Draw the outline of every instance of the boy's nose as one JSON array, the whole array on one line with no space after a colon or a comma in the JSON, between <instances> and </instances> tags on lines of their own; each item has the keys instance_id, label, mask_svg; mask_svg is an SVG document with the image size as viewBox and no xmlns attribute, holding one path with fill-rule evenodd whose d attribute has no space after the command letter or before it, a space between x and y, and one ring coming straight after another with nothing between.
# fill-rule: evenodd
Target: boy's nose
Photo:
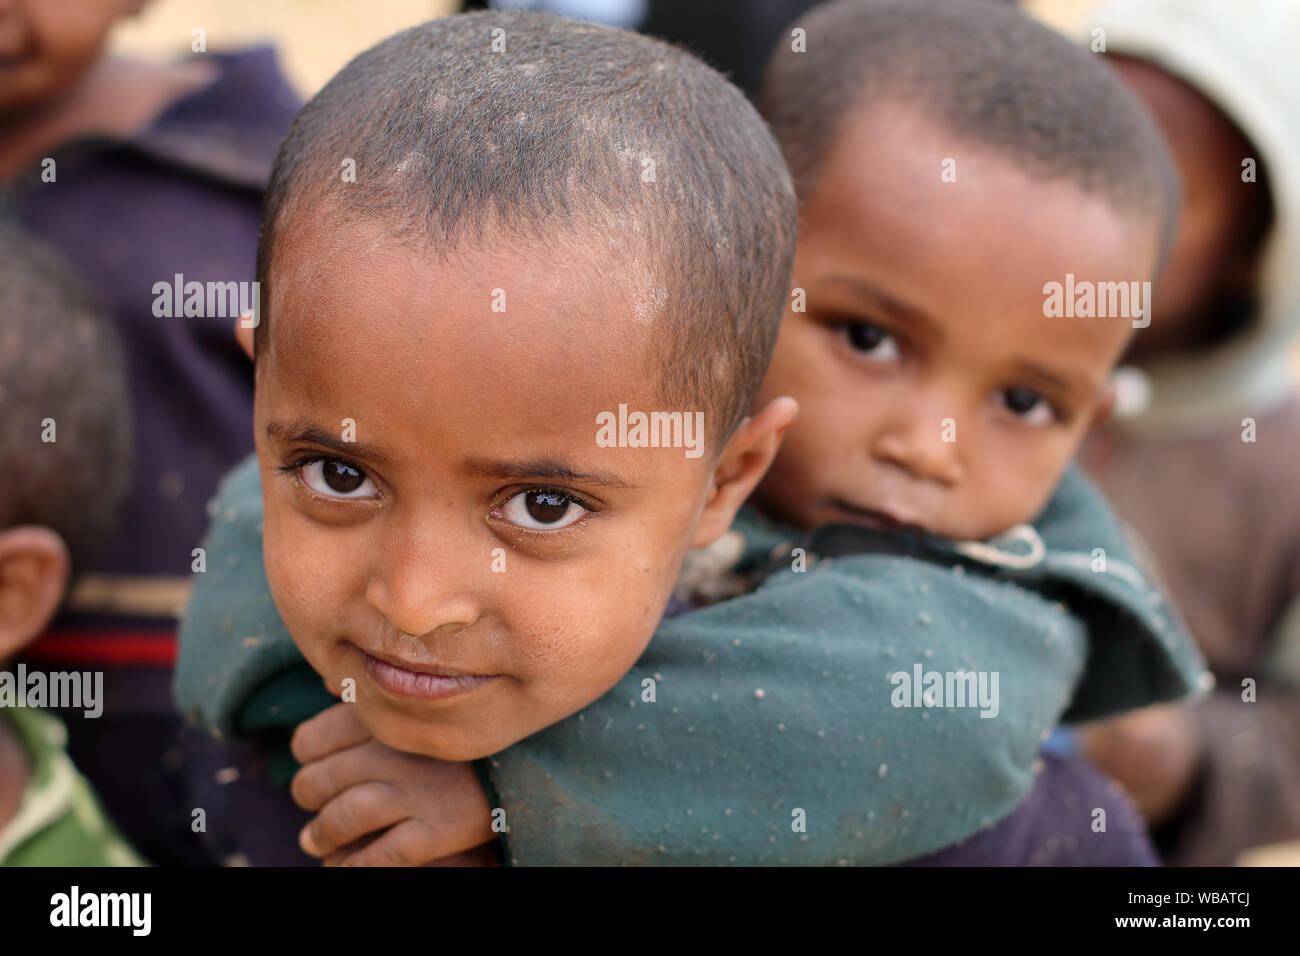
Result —
<instances>
[{"instance_id":1,"label":"boy's nose","mask_svg":"<svg viewBox=\"0 0 1300 956\"><path fill-rule=\"evenodd\" d=\"M467 575L454 545L449 545L444 543L416 542L390 547L378 573L371 578L366 589L367 602L384 616L395 630L418 637L436 632L457 631L473 624L481 615L480 601L467 585Z\"/></svg>"},{"instance_id":2,"label":"boy's nose","mask_svg":"<svg viewBox=\"0 0 1300 956\"><path fill-rule=\"evenodd\" d=\"M963 439L960 419L954 415L927 414L923 408L911 407L902 410L875 435L870 451L874 457L903 469L913 478L948 486L956 484L962 476L962 458L959 444Z\"/></svg>"}]
</instances>

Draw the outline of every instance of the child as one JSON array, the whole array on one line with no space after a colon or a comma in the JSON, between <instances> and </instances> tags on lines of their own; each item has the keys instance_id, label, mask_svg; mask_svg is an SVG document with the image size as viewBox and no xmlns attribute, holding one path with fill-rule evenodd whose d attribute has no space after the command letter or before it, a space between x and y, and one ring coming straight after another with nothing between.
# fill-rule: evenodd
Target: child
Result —
<instances>
[{"instance_id":1,"label":"child","mask_svg":"<svg viewBox=\"0 0 1300 956\"><path fill-rule=\"evenodd\" d=\"M474 285L453 275L414 293L394 293L409 266L349 275L362 261L341 239L278 267L321 299L286 298L286 305L311 316L355 316L364 339L279 372L275 356L301 355L325 337L293 327L280 347L274 253L278 236L294 240L291 250L320 240L310 227L285 228L276 217L311 211L328 195L334 216L362 216L378 195L384 210L421 209L458 212L490 183L530 184L534 166L495 171L498 148L507 158L550 149L540 170L564 172L559 147L575 134L561 126L544 138L499 133L517 115L500 62L483 58L480 39L494 23L516 38L515 57L535 75L541 69L535 44L558 27L539 17L431 23L426 48L457 57L454 69L419 48L410 34L362 55L307 107L285 144L268 199L268 231L261 258L270 300L255 352L258 367L258 409L286 405L277 418L304 417L293 403L309 400L321 421L354 422L356 442L342 440L318 423L302 439L262 448L262 496L265 502L264 557L281 624L268 613L272 608L252 552L258 539L257 471L242 467L225 482L209 550L221 575L201 580L182 633L177 697L194 718L226 733L289 725L320 709L297 679L284 625L336 696L355 689L354 723L326 736L350 745L361 728L387 746L455 762L495 754L477 765L506 815L512 859L519 862L895 862L944 848L1009 815L1031 790L1038 743L1064 711L1080 719L1184 694L1200 670L1156 594L1125 561L1124 546L1091 491L1071 477L1045 507L1099 398L1105 375L1128 336L1129 321L1070 323L1044 319L1041 288L1069 266L1095 280L1153 272L1169 204L1142 202L1168 164L1155 133L1120 85L1067 44L1008 10L980 5L972 15L931 11L958 50L991 17L967 69L984 72L1012 54L1026 78L1051 84L1048 105L1075 124L1063 123L1038 134L1016 108L1004 112L984 137L963 127L971 180L961 215L978 220L1009 193L1018 207L1080 218L1091 230L1041 229L1029 242L1047 251L1017 272L1019 299L1001 293L998 272L987 267L979 299L962 321L984 323L986 389L1023 391L1016 375L1050 379L1044 389L1073 412L1068 424L989 422L983 405L965 400L977 389L962 380L960 401L955 403L981 484L1016 493L985 502L962 481L915 475L917 491L950 508L888 517L878 512L903 505L863 497L887 487L898 496L914 466L904 452L892 452L894 475L838 471L843 485L865 484L843 502L792 472L778 469L764 485L768 510L780 517L779 501L821 501L824 512L792 516L808 529L830 520L869 527L835 527L797 551L753 593L663 621L645 649L688 542L700 547L721 534L725 499L759 476L748 469L789 422L777 378L727 444L719 440L706 457L717 489L702 500L674 492L708 533L682 526L648 548L647 534L681 512L649 502L617 554L603 554L595 576L585 560L602 542L605 508L623 518L638 510L629 499L602 508L581 504L586 495L553 486L536 488L550 521L586 526L584 536L558 550L567 564L563 587L549 588L533 565L543 557L525 538L499 557L521 563L494 577L467 557L465 535L477 525L457 505L453 468L462 458L553 457L566 423L575 430L601 422L602 405L586 396L587 385L562 397L548 379L568 382L582 371L596 386L610 374L635 389L639 354L606 337L621 327L560 340L584 342L568 367L551 367L531 351L479 359L461 341L438 340L460 369L438 398L413 402L419 421L436 408L439 433L420 440L415 426L389 425L412 382L441 381L421 349L398 385L382 391L369 384L393 378L385 369L402 349L369 329L380 289L383 315L411 313L441 285L458 311L468 290L490 289L520 268L512 247L481 263ZM345 149L378 152L377 167L405 169L400 159L428 157L434 169L474 170L476 186L441 199L442 176L421 180L432 199L377 186L356 197L308 171ZM836 193L823 207L854 210L841 229L889 222L889 246L907 226L887 197L905 194L904 209L924 199L931 178L896 162L888 185L866 189L851 177L852 161L831 178ZM940 672L976 671L1005 677L1000 701L986 700L987 721L974 712L899 703L897 675L917 665ZM827 306L830 291L810 288L828 260L824 253L795 275L820 350L803 353L822 375L868 374L828 317L857 325L844 304ZM676 405L726 401L742 413L753 400L719 373L735 366L710 338L700 338L686 351L705 366L681 379L696 384ZM871 126L872 142L893 142L894 124L930 145L941 128L973 105L939 95L920 99L911 116ZM529 117L578 96L592 67L568 49L532 88ZM934 23L913 22L914 4L849 6L847 17L885 13L898 34L889 44L914 56L933 41ZM737 276L745 262L781 261L727 241L720 246L740 262L715 264L710 282L684 282L681 267L668 267L668 288L683 297L708 295ZM796 453L829 465L843 460L846 422L814 416ZM391 465L360 460L360 381L374 394L370 428L404 438L413 451L383 450ZM727 185L701 178L687 193L711 225L718 209L744 210L741 196L762 198L753 176L729 203ZM422 488L443 503L432 512L399 503L386 472L421 459ZM692 148L698 130L749 121L740 105L697 125L692 112L651 139ZM796 80L789 93L807 108L809 91L842 74L845 62L877 63L851 46L822 60L818 76ZM752 568L793 532L749 517L737 524L745 531L746 561ZM809 129L786 140L813 143L827 153L842 119L858 118L853 91L861 86L850 74L843 99L824 110L824 139L809 139ZM1117 159L1098 151L1072 159L1075 144L1093 124L1098 98L1115 114L1106 132ZM456 105L471 100L496 121L486 152ZM511 648L526 641L504 625L520 614L509 603L524 599L540 616L520 633L544 641L524 654ZM563 705L544 712L509 680L534 690L543 663L561 665L544 696ZM433 111L405 98L406 75L446 77L432 95ZM681 57L657 45L648 63L621 50L628 75L659 83L658 57ZM566 664L587 633L624 637L601 645L601 661ZM560 199L488 209L511 223L530 212L570 207ZM1017 341L1055 372L1022 372L1011 364ZM533 385L504 394L485 378L504 367ZM618 106L618 116L633 127L674 111ZM463 705L422 708L408 698L458 691ZM1021 311L1013 336L999 338L997 305ZM860 234L838 246L838 273L852 275L851 251L862 247ZM324 533L307 547L311 524L286 506L301 497ZM662 242L640 266L689 259ZM990 440L1026 472L990 468ZM571 719L555 721L580 697L614 688ZM660 452L605 450L620 468ZM906 519L934 532L900 541L892 534ZM596 124L583 98L548 117L559 124L576 110ZM364 595L365 608L320 601L319 594ZM316 381L339 382L337 396L308 399ZM1008 155L1040 156L1032 175L1021 174ZM820 38L864 33L817 20ZM1005 257L1025 242L1023 223L1002 241ZM955 543L950 536L989 537L1014 529L1012 540ZM808 571L797 560L818 553L841 555ZM508 501L491 498L489 518L505 521ZM773 366L791 388L807 386L789 367ZM668 355L694 326L679 317ZM665 235L641 222L617 236ZM825 222L808 220L815 195L805 195L805 221L829 237ZM931 375L913 398L915 408L930 401ZM497 339L509 344L511 326L492 318ZM385 136L366 127L365 116L383 115ZM1061 347L1081 350L1081 358L1062 367ZM305 198L279 185L303 176ZM1095 571L1095 548L1106 550L1105 572ZM324 510L327 496L360 499ZM699 90L690 97L693 110L711 103ZM337 747L316 741L324 765ZM683 316L717 314L703 302ZM960 496L937 495L944 484L960 485ZM344 369L355 366L358 384L343 384ZM293 486L270 468L301 474ZM402 341L429 341L417 326ZM610 44L650 42L611 34ZM378 235L351 241L380 249ZM641 583L632 589L627 567L638 568ZM581 180L608 188L590 169ZM546 474L562 475L583 469L548 467ZM936 416L931 425L937 441L945 425ZM545 421L527 421L540 402ZM679 194L661 172L657 186ZM534 330L529 346L550 340ZM392 116L410 115L420 122L397 123ZM874 409L874 404L846 404L845 409Z\"/></svg>"},{"instance_id":2,"label":"child","mask_svg":"<svg viewBox=\"0 0 1300 956\"><path fill-rule=\"evenodd\" d=\"M1194 707L1158 708L1089 732L1085 750L1126 785L1153 824L1167 861L1185 865L1228 865L1248 846L1300 838L1300 602L1300 511L1295 492L1295 450L1300 444L1300 406L1286 363L1300 317L1300 195L1296 191L1300 150L1300 74L1294 62L1300 38L1300 8L1292 1L1256 0L1229 5L1211 0L1145 0L1101 5L1087 12L1087 34L1103 29L1107 48L1098 61L1112 65L1152 111L1171 143L1185 186L1185 210L1157 296L1151 326L1136 334L1127 358L1148 377L1149 405L1103 429L1086 446L1085 464L1148 546L1222 687Z\"/></svg>"},{"instance_id":3,"label":"child","mask_svg":"<svg viewBox=\"0 0 1300 956\"><path fill-rule=\"evenodd\" d=\"M192 809L214 807L213 773L234 765L246 780L253 772L226 748L186 729L173 710L170 694L177 613L188 593L206 517L203 509L221 473L252 451L246 424L252 397L251 373L227 334L234 312L210 298L198 309L159 299L158 286L252 282L262 189L276 145L300 103L266 48L235 53L195 52L163 65L111 55L105 40L114 23L141 10L144 0L21 0L0 4L0 207L63 255L104 304L123 346L138 457L119 532L82 572L82 587L44 635L23 653L31 666L89 668L104 672L105 694L119 703L98 721L71 721L69 749L135 845L159 863L211 863L223 856L217 814L206 833L193 832Z\"/></svg>"},{"instance_id":4,"label":"child","mask_svg":"<svg viewBox=\"0 0 1300 956\"><path fill-rule=\"evenodd\" d=\"M67 688L66 675L41 674L40 686L23 670L9 671L11 658L42 631L66 595L69 579L108 534L129 483L131 439L121 356L98 307L56 253L9 225L0 226L0 399L0 464L6 477L0 511L0 865L78 866L140 865L140 861L106 819L87 781L78 773L62 746L67 737L62 723L27 696L28 687ZM100 710L104 701L77 700L79 706Z\"/></svg>"}]
</instances>

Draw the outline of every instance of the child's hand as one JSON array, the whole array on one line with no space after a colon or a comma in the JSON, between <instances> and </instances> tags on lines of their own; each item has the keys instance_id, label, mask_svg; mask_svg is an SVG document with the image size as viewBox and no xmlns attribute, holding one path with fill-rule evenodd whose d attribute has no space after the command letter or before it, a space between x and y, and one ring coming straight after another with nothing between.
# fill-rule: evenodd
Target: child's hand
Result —
<instances>
[{"instance_id":1,"label":"child's hand","mask_svg":"<svg viewBox=\"0 0 1300 956\"><path fill-rule=\"evenodd\" d=\"M1186 705L1167 704L1154 706L1080 728L1079 737L1081 751L1092 764L1119 782L1126 790L1149 825L1158 825L1173 816L1182 805L1196 777L1202 757L1200 742Z\"/></svg>"},{"instance_id":2,"label":"child's hand","mask_svg":"<svg viewBox=\"0 0 1300 956\"><path fill-rule=\"evenodd\" d=\"M300 833L300 844L305 853L322 859L325 865L378 865L415 866L437 861L437 865L480 865L492 863L490 842L496 837L490 827L491 811L471 763L455 763L397 751L374 739L356 717L353 704L339 703L297 727L290 747L303 768L292 779L291 795L303 809L319 813Z\"/></svg>"}]
</instances>

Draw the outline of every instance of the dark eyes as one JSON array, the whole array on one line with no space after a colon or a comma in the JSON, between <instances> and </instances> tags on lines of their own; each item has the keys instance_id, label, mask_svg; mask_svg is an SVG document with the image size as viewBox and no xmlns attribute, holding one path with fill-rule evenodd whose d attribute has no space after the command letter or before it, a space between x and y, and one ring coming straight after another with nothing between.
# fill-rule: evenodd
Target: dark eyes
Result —
<instances>
[{"instance_id":1,"label":"dark eyes","mask_svg":"<svg viewBox=\"0 0 1300 956\"><path fill-rule=\"evenodd\" d=\"M301 461L291 467L297 470L303 483L313 491L325 497L351 500L377 497L378 491L373 482L361 470L342 460L329 458L318 458Z\"/></svg>"},{"instance_id":2,"label":"dark eyes","mask_svg":"<svg viewBox=\"0 0 1300 956\"><path fill-rule=\"evenodd\" d=\"M531 530L551 530L570 527L591 512L565 493L552 489L537 489L515 494L492 514L499 515L512 524Z\"/></svg>"},{"instance_id":3,"label":"dark eyes","mask_svg":"<svg viewBox=\"0 0 1300 956\"><path fill-rule=\"evenodd\" d=\"M873 362L894 362L900 359L901 353L898 342L894 335L875 323L864 321L847 321L837 326L853 350ZM1017 386L1000 390L996 397L998 404L1024 423L1036 426L1049 425L1061 418L1057 410L1043 395L1031 388Z\"/></svg>"},{"instance_id":4,"label":"dark eyes","mask_svg":"<svg viewBox=\"0 0 1300 956\"><path fill-rule=\"evenodd\" d=\"M1052 406L1036 391L1023 387L1013 387L1000 391L1000 400L1004 407L1014 415L1031 425L1049 425L1056 417Z\"/></svg>"},{"instance_id":5,"label":"dark eyes","mask_svg":"<svg viewBox=\"0 0 1300 956\"><path fill-rule=\"evenodd\" d=\"M900 354L897 343L893 336L875 324L863 322L854 322L842 326L851 347L872 360L883 362L896 360Z\"/></svg>"},{"instance_id":6,"label":"dark eyes","mask_svg":"<svg viewBox=\"0 0 1300 956\"><path fill-rule=\"evenodd\" d=\"M514 494L491 512L492 516L529 531L563 529L576 524L592 511L575 497L560 489L537 488ZM309 458L281 467L282 471L296 473L305 486L321 497L337 500L353 500L376 499L380 497L377 486L360 468L342 459L323 457Z\"/></svg>"}]
</instances>

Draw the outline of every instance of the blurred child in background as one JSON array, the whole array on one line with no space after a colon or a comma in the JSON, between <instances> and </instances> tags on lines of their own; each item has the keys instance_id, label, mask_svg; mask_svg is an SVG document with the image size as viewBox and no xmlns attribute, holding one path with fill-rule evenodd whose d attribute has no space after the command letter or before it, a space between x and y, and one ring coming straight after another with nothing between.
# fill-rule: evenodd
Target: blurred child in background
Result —
<instances>
[{"instance_id":1,"label":"blurred child in background","mask_svg":"<svg viewBox=\"0 0 1300 956\"><path fill-rule=\"evenodd\" d=\"M119 534L87 572L66 611L27 653L31 661L104 670L106 709L100 720L73 722L69 751L99 788L109 811L143 852L157 862L202 863L223 856L220 846L202 848L191 824L193 807L213 808L217 795L192 793L191 780L213 784L215 771L236 763L226 752L196 736L184 737L169 691L175 651L175 611L184 603L206 517L203 509L221 474L253 448L248 428L253 396L251 371L229 335L233 317L221 310L159 310L155 284L252 281L262 189L277 142L300 104L266 48L226 56L197 51L172 64L151 64L112 56L104 41L115 21L140 11L145 0L5 0L0 3L0 215L11 215L62 253L105 305L123 344L138 456Z\"/></svg>"},{"instance_id":2,"label":"blurred child in background","mask_svg":"<svg viewBox=\"0 0 1300 956\"><path fill-rule=\"evenodd\" d=\"M7 670L14 655L40 634L66 596L70 578L105 539L129 487L132 444L120 350L96 303L56 253L10 226L0 227L0 370L0 468L6 478L0 500L0 680L7 685L0 689L0 865L138 865L140 861L105 819L91 789L64 752L64 724L37 706L45 702L28 695L29 677ZM78 700L77 722L96 719L99 701ZM41 678L52 689L53 674Z\"/></svg>"},{"instance_id":3,"label":"blurred child in background","mask_svg":"<svg viewBox=\"0 0 1300 956\"><path fill-rule=\"evenodd\" d=\"M1096 433L1083 459L1116 507L1145 541L1218 680L1218 692L1198 704L1155 708L1092 729L1083 737L1084 751L1126 785L1151 824L1168 863L1198 865L1230 864L1244 847L1300 838L1300 497L1296 483L1300 406L1285 363L1300 320L1300 68L1300 4L1292 0L1119 0L1094 8L1086 20L1087 41L1096 52L1104 30L1105 57L1143 99L1169 138L1184 184L1183 212L1169 262L1155 294L1150 327L1137 331L1127 359L1145 374L1147 404Z\"/></svg>"}]
</instances>

